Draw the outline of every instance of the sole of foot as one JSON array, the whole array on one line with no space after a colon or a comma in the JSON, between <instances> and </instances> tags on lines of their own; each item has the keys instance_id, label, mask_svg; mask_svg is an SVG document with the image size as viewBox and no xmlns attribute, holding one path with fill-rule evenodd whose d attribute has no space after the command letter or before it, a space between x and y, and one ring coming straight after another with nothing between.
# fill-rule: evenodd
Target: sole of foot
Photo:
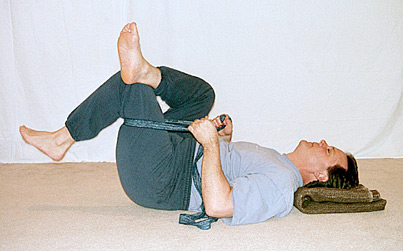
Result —
<instances>
[{"instance_id":1,"label":"sole of foot","mask_svg":"<svg viewBox=\"0 0 403 251\"><path fill-rule=\"evenodd\" d=\"M144 58L142 54L139 41L139 37L136 23L128 23L122 30L119 37L118 42L118 50L121 69L121 76L123 81L127 84L142 83L144 76L147 72L150 66L148 62Z\"/></svg>"}]
</instances>

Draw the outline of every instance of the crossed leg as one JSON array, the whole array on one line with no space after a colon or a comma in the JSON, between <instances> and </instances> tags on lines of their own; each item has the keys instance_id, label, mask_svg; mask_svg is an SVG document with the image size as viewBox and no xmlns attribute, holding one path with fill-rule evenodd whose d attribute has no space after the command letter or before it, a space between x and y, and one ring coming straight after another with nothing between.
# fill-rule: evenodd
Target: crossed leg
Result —
<instances>
[{"instance_id":1,"label":"crossed leg","mask_svg":"<svg viewBox=\"0 0 403 251\"><path fill-rule=\"evenodd\" d=\"M121 79L127 84L140 83L148 85L155 89L156 89L161 81L161 71L147 62L144 58L141 52L137 27L135 23L130 23L125 25L120 34L118 41L118 49L121 68ZM19 130L22 137L27 143L32 145L57 162L62 159L68 150L75 142L75 141L69 131L65 126L58 130L53 132L41 131L37 131L24 126L20 126Z\"/></svg>"}]
</instances>

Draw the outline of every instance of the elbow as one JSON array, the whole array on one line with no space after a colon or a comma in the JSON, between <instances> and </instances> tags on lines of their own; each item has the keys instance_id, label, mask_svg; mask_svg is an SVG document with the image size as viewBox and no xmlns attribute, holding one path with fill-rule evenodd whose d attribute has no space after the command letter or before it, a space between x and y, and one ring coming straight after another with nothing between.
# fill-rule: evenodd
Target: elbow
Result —
<instances>
[{"instance_id":1,"label":"elbow","mask_svg":"<svg viewBox=\"0 0 403 251\"><path fill-rule=\"evenodd\" d=\"M205 208L205 212L208 216L212 217L221 218L226 217L222 210L218 208L207 207Z\"/></svg>"},{"instance_id":2,"label":"elbow","mask_svg":"<svg viewBox=\"0 0 403 251\"><path fill-rule=\"evenodd\" d=\"M205 213L209 216L211 217L222 218L232 217L233 213L233 211L232 202L231 204L217 205L218 204L214 205L210 204L211 205L205 205Z\"/></svg>"},{"instance_id":3,"label":"elbow","mask_svg":"<svg viewBox=\"0 0 403 251\"><path fill-rule=\"evenodd\" d=\"M205 206L205 212L208 216L212 217L221 218L220 211L220 210L210 206L206 207L208 206Z\"/></svg>"}]
</instances>

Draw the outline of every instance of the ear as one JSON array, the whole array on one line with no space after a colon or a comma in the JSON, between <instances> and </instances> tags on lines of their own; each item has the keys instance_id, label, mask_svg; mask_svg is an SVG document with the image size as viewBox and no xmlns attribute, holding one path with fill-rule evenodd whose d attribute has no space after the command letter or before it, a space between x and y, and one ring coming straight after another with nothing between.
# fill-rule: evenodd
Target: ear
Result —
<instances>
[{"instance_id":1,"label":"ear","mask_svg":"<svg viewBox=\"0 0 403 251\"><path fill-rule=\"evenodd\" d=\"M321 182L327 182L329 178L327 171L318 171L320 172L315 172L314 175L317 180Z\"/></svg>"}]
</instances>

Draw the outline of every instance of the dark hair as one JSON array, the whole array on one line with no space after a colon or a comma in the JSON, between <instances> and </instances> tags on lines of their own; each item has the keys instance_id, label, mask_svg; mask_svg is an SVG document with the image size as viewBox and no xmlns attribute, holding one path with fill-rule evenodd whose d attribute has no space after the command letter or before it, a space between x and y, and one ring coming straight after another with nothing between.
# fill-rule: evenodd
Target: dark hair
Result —
<instances>
[{"instance_id":1,"label":"dark hair","mask_svg":"<svg viewBox=\"0 0 403 251\"><path fill-rule=\"evenodd\" d=\"M346 153L348 162L347 167L347 171L339 165L336 165L328 168L328 172L329 178L327 182L314 181L309 183L304 187L325 187L334 188L349 189L358 186L359 182L358 173L358 166L356 160L352 154Z\"/></svg>"}]
</instances>

